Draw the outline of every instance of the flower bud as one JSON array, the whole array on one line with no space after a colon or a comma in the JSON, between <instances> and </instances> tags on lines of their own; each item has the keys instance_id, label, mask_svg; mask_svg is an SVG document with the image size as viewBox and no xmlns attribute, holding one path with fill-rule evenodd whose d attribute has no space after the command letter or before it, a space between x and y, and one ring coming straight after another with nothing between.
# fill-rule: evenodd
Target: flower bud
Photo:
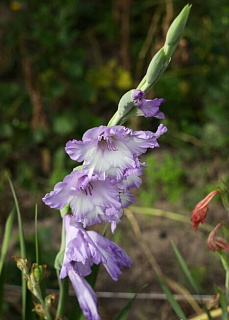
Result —
<instances>
[{"instance_id":1,"label":"flower bud","mask_svg":"<svg viewBox=\"0 0 229 320\"><path fill-rule=\"evenodd\" d=\"M208 209L208 205L209 203L215 195L219 193L220 191L221 190L217 189L211 192L202 200L197 204L192 212L191 216L191 220L193 223L193 229L196 231L198 227L199 223L204 223L205 221Z\"/></svg>"},{"instance_id":2,"label":"flower bud","mask_svg":"<svg viewBox=\"0 0 229 320\"><path fill-rule=\"evenodd\" d=\"M49 294L49 295L45 297L45 306L48 308L50 308L54 302L55 298L55 294Z\"/></svg>"},{"instance_id":3,"label":"flower bud","mask_svg":"<svg viewBox=\"0 0 229 320\"><path fill-rule=\"evenodd\" d=\"M224 239L215 236L222 224L220 221L216 226L210 233L207 240L208 247L211 249L209 250L216 251L225 249L229 251L229 244Z\"/></svg>"},{"instance_id":4,"label":"flower bud","mask_svg":"<svg viewBox=\"0 0 229 320\"><path fill-rule=\"evenodd\" d=\"M164 49L166 54L167 58L170 58L174 52L179 42L184 30L189 14L191 7L191 5L186 5L180 13L173 22L170 27L167 33L166 38Z\"/></svg>"},{"instance_id":5,"label":"flower bud","mask_svg":"<svg viewBox=\"0 0 229 320\"><path fill-rule=\"evenodd\" d=\"M159 50L152 59L146 73L146 81L139 89L147 93L156 82L166 69L177 46L179 42L186 24L189 14L192 5L186 5L181 12L173 22L170 27L167 33L165 42L164 47Z\"/></svg>"},{"instance_id":6,"label":"flower bud","mask_svg":"<svg viewBox=\"0 0 229 320\"><path fill-rule=\"evenodd\" d=\"M132 97L132 94L133 90L129 90L131 91L126 92L121 98L119 102L118 109L118 113L120 117L121 118L122 118L133 108L134 104Z\"/></svg>"},{"instance_id":7,"label":"flower bud","mask_svg":"<svg viewBox=\"0 0 229 320\"><path fill-rule=\"evenodd\" d=\"M44 309L42 305L38 303L35 303L34 301L34 308L31 310L34 312L41 318L43 319L47 319L45 310Z\"/></svg>"},{"instance_id":8,"label":"flower bud","mask_svg":"<svg viewBox=\"0 0 229 320\"><path fill-rule=\"evenodd\" d=\"M152 59L147 70L146 77L146 83L142 86L141 90L147 92L158 79L160 76L165 70L169 62L169 61L166 60L166 56L163 48L161 48L155 55Z\"/></svg>"},{"instance_id":9,"label":"flower bud","mask_svg":"<svg viewBox=\"0 0 229 320\"><path fill-rule=\"evenodd\" d=\"M13 256L13 257L16 262L17 266L25 275L29 273L29 265L28 260L24 258L20 258L16 256Z\"/></svg>"},{"instance_id":10,"label":"flower bud","mask_svg":"<svg viewBox=\"0 0 229 320\"><path fill-rule=\"evenodd\" d=\"M33 279L35 283L39 283L44 277L46 272L47 266L48 265L39 265L36 263L34 263L31 268L31 274L30 274L32 281Z\"/></svg>"}]
</instances>

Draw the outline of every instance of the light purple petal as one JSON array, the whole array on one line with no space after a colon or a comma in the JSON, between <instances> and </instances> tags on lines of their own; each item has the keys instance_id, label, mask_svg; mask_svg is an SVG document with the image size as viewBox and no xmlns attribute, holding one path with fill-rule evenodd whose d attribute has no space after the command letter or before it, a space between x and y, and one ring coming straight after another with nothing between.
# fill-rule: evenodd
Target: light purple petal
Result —
<instances>
[{"instance_id":1,"label":"light purple petal","mask_svg":"<svg viewBox=\"0 0 229 320\"><path fill-rule=\"evenodd\" d=\"M79 142L75 140L67 142L66 151L74 161L84 160L83 168L88 171L89 179L95 174L98 175L99 179L102 180L108 179L112 182L117 182L123 179L126 171L140 168L139 161L137 157L146 152L148 148L153 148L159 146L157 142L158 135L148 131L134 131L123 126L115 126L109 127L102 126L88 130L83 136L83 141ZM163 99L154 99L153 102L157 109L154 113L159 117L163 114L158 110L158 104L162 103ZM153 104L151 100L149 104ZM81 152L83 156L80 156Z\"/></svg>"},{"instance_id":2,"label":"light purple petal","mask_svg":"<svg viewBox=\"0 0 229 320\"><path fill-rule=\"evenodd\" d=\"M140 102L138 101L146 98L146 96L145 92L142 91L138 89L136 90L134 90L132 94L132 99L137 102Z\"/></svg>"},{"instance_id":3,"label":"light purple petal","mask_svg":"<svg viewBox=\"0 0 229 320\"><path fill-rule=\"evenodd\" d=\"M131 259L129 257L123 249L108 239L104 237L93 231L88 231L88 233L90 237L98 247L100 251L106 259L106 263L104 263L104 265L108 272L111 276L113 280L117 281L118 279L118 275L122 274L120 267L131 267L132 263Z\"/></svg>"},{"instance_id":4,"label":"light purple petal","mask_svg":"<svg viewBox=\"0 0 229 320\"><path fill-rule=\"evenodd\" d=\"M146 117L155 117L160 119L164 119L165 118L163 113L159 111L159 106L166 100L162 98L160 99L156 98L152 100L146 100L142 102L141 106L139 106L139 109L144 113L142 114Z\"/></svg>"},{"instance_id":5,"label":"light purple petal","mask_svg":"<svg viewBox=\"0 0 229 320\"><path fill-rule=\"evenodd\" d=\"M146 98L146 94L143 91L139 90L135 90L132 94L132 98L135 103L137 104L139 109L138 110L137 115L142 115L146 117L155 117L159 119L163 119L165 118L163 113L159 111L159 108L161 104L165 102L165 99L161 98L160 99L156 98L152 100L148 100L144 98Z\"/></svg>"},{"instance_id":6,"label":"light purple petal","mask_svg":"<svg viewBox=\"0 0 229 320\"><path fill-rule=\"evenodd\" d=\"M167 127L162 124L160 124L155 134L155 137L158 138L162 135L167 132Z\"/></svg>"},{"instance_id":7,"label":"light purple petal","mask_svg":"<svg viewBox=\"0 0 229 320\"><path fill-rule=\"evenodd\" d=\"M66 246L62 268L60 274L60 278L63 278L68 275L70 269L74 269L75 272L81 276L85 276L91 273L91 265L96 264L103 263L109 273L114 280L116 280L121 271L120 267L130 267L132 262L124 250L108 239L93 231L86 231L71 215L66 215L64 218L64 222L66 233Z\"/></svg>"},{"instance_id":8,"label":"light purple petal","mask_svg":"<svg viewBox=\"0 0 229 320\"><path fill-rule=\"evenodd\" d=\"M53 191L46 195L43 199L44 202L51 207L59 209L63 208L65 204L69 204L72 211L78 222L82 222L86 226L92 225L104 221L114 222L118 223L120 220L120 211L122 207L119 191L116 186L111 183L111 181L107 180L102 181L97 179L99 177L93 174L90 178L87 174L85 170L75 170L70 175L66 176L64 180L56 185Z\"/></svg>"},{"instance_id":9,"label":"light purple petal","mask_svg":"<svg viewBox=\"0 0 229 320\"><path fill-rule=\"evenodd\" d=\"M123 208L127 208L129 205L135 201L135 199L133 195L130 191L126 191L125 193L120 193L121 200L122 202L122 206Z\"/></svg>"},{"instance_id":10,"label":"light purple petal","mask_svg":"<svg viewBox=\"0 0 229 320\"><path fill-rule=\"evenodd\" d=\"M98 308L97 297L95 293L92 288L85 279L78 275L73 269L74 268L70 268L68 274L68 275L70 279L75 293L79 302L79 304L83 312L83 313L87 320L101 320L101 318L98 312Z\"/></svg>"},{"instance_id":11,"label":"light purple petal","mask_svg":"<svg viewBox=\"0 0 229 320\"><path fill-rule=\"evenodd\" d=\"M137 107L141 107L145 100L146 96L145 92L142 91L138 89L134 91L133 90L132 97L133 101L139 106Z\"/></svg>"},{"instance_id":12,"label":"light purple petal","mask_svg":"<svg viewBox=\"0 0 229 320\"><path fill-rule=\"evenodd\" d=\"M76 221L75 218L68 214L63 217L66 234L66 245L63 263L62 268L60 274L60 278L66 277L68 273L68 269L71 267L81 276L88 276L91 272L91 267L94 263L98 264L106 260L97 248L96 244L94 243L88 235L87 231L83 228L81 224ZM96 255L93 253L96 252Z\"/></svg>"}]
</instances>

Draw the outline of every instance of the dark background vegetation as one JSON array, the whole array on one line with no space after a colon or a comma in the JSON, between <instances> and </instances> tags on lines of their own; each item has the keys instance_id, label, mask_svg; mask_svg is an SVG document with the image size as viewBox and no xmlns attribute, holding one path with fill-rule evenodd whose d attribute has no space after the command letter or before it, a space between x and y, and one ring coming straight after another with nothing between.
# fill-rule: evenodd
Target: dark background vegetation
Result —
<instances>
[{"instance_id":1,"label":"dark background vegetation","mask_svg":"<svg viewBox=\"0 0 229 320\"><path fill-rule=\"evenodd\" d=\"M40 202L41 197L52 189L54 184L62 179L75 165L65 153L64 146L69 139L81 139L83 133L89 128L107 123L115 111L120 98L125 91L136 87L143 76L152 57L163 44L167 30L173 19L187 3L186 1L157 0L115 0L111 1L87 0L11 1L1 0L0 7L0 163L0 221L4 222L13 205L8 183L4 173L6 169L11 177L18 195L24 218L33 219L35 202L39 205L39 216L54 214ZM189 20L182 39L166 72L148 96L167 99L161 108L167 117L164 123L168 128L168 132L160 140L161 149L149 153L144 157L149 167L145 170L144 183L137 196L137 205L153 207L158 205L171 211L189 212L199 200L218 185L220 178L228 183L229 111L228 105L229 97L229 5L227 0L217 0L201 1L194 0ZM159 122L154 119L132 119L126 124L134 129L155 130ZM46 259L54 259L48 253Z\"/></svg>"}]
</instances>

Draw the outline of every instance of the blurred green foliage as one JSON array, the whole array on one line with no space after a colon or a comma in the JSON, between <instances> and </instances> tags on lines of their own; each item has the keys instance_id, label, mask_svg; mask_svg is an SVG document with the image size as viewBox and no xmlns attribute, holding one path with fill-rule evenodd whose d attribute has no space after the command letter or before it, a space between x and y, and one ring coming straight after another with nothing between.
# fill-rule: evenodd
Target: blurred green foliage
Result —
<instances>
[{"instance_id":1,"label":"blurred green foliage","mask_svg":"<svg viewBox=\"0 0 229 320\"><path fill-rule=\"evenodd\" d=\"M20 187L32 191L45 190L64 177L75 165L64 152L65 143L70 139L80 139L83 133L91 127L106 124L115 111L119 100L124 92L136 86L143 76L154 53L163 45L169 24L187 2L181 1L106 1L51 0L47 2L31 0L11 1L3 0L0 5L0 49L1 53L0 66L0 106L1 110L0 125L0 172L7 168ZM157 196L175 202L193 188L198 188L192 191L199 196L199 189L202 193L226 172L229 142L229 110L228 106L229 94L228 58L229 52L229 5L227 0L202 2L194 0L190 17L183 37L168 70L156 85L152 95L166 98L166 103L161 107L165 114L168 133L161 144L166 151L161 162L149 155L147 160L146 181L139 198L144 205L151 205L155 199L154 189L158 189ZM155 119L141 120L137 123L133 121L127 124L136 129L154 129L157 123ZM201 179L193 182L196 171ZM3 189L4 179L0 178L0 188Z\"/></svg>"}]
</instances>

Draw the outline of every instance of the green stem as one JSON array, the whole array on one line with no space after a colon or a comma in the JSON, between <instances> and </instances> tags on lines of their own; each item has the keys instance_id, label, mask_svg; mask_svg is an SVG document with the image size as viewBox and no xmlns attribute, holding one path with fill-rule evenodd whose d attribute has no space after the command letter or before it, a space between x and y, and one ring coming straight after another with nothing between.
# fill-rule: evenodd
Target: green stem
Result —
<instances>
[{"instance_id":1,"label":"green stem","mask_svg":"<svg viewBox=\"0 0 229 320\"><path fill-rule=\"evenodd\" d=\"M110 120L107 126L109 127L114 126L119 124L121 119L120 114L119 116L118 111L116 111L116 112Z\"/></svg>"},{"instance_id":2,"label":"green stem","mask_svg":"<svg viewBox=\"0 0 229 320\"><path fill-rule=\"evenodd\" d=\"M58 267L57 271L57 275L59 287L59 297L57 310L56 314L56 318L57 318L64 315L68 298L68 278L62 279L61 280L59 276L60 270ZM62 227L61 244L60 248L60 252L64 253L66 245L66 241L64 224L63 222Z\"/></svg>"},{"instance_id":3,"label":"green stem","mask_svg":"<svg viewBox=\"0 0 229 320\"><path fill-rule=\"evenodd\" d=\"M229 292L229 270L227 270L226 273L225 285L226 297L226 301L228 304Z\"/></svg>"},{"instance_id":4,"label":"green stem","mask_svg":"<svg viewBox=\"0 0 229 320\"><path fill-rule=\"evenodd\" d=\"M48 320L52 320L51 314L50 313L47 307L46 306L41 293L40 288L36 290L37 297L42 306L44 311L45 311L46 319Z\"/></svg>"},{"instance_id":5,"label":"green stem","mask_svg":"<svg viewBox=\"0 0 229 320\"><path fill-rule=\"evenodd\" d=\"M62 279L59 278L59 272L57 269L57 273L59 288L59 297L57 310L56 314L56 318L60 317L58 316L63 316L65 312L66 307L68 298L68 278Z\"/></svg>"}]
</instances>

